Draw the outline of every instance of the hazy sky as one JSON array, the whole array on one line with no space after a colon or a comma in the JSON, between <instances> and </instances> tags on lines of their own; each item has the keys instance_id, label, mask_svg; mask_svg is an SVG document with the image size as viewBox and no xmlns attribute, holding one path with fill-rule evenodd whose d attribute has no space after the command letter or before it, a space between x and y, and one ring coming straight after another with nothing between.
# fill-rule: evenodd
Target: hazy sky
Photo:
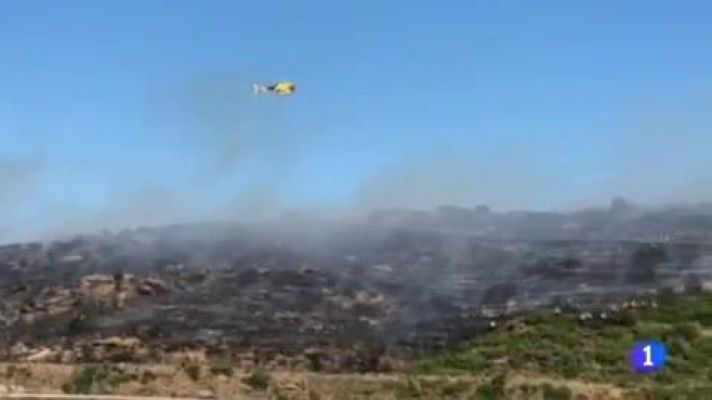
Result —
<instances>
[{"instance_id":1,"label":"hazy sky","mask_svg":"<svg viewBox=\"0 0 712 400\"><path fill-rule=\"evenodd\" d=\"M0 228L8 235L32 235L48 231L210 218L253 216L284 208L464 205L488 203L497 208L556 208L590 204L620 193L642 202L712 200L712 1L417 1L128 1L61 1L3 0L0 7ZM252 96L251 82L290 79L299 83L299 94L290 98Z\"/></svg>"}]
</instances>

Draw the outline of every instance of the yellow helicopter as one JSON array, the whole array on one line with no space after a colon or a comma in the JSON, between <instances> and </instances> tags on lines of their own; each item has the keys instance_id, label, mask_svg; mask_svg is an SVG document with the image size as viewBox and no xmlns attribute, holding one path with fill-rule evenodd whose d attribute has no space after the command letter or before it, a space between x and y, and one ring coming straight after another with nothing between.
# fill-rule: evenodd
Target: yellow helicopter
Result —
<instances>
[{"instance_id":1,"label":"yellow helicopter","mask_svg":"<svg viewBox=\"0 0 712 400\"><path fill-rule=\"evenodd\" d=\"M288 96L292 95L296 92L297 88L296 84L292 82L286 81L282 81L269 85L253 84L253 90L256 95L270 93L268 92L274 93L280 96Z\"/></svg>"}]
</instances>

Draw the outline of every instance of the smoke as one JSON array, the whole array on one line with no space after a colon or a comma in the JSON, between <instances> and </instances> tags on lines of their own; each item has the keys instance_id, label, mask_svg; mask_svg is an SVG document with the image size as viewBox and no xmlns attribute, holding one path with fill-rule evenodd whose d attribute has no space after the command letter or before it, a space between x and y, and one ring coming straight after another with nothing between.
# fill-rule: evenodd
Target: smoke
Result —
<instances>
[{"instance_id":1,"label":"smoke","mask_svg":"<svg viewBox=\"0 0 712 400\"><path fill-rule=\"evenodd\" d=\"M215 179L229 177L244 173L250 168L259 165L261 173L273 176L287 173L299 155L301 141L285 119L283 99L255 98L250 91L251 83L244 78L240 79L232 75L215 74L198 78L188 84L186 92L178 94L178 106L184 109L181 115L187 115L189 119L182 121L189 127L183 133L188 141L195 143L204 167L202 178Z\"/></svg>"},{"instance_id":2,"label":"smoke","mask_svg":"<svg viewBox=\"0 0 712 400\"><path fill-rule=\"evenodd\" d=\"M358 193L359 203L365 208L400 208L429 209L444 205L454 205L471 207L479 203L496 205L503 208L531 207L545 201L545 193L552 189L552 182L543 175L539 161L532 153L521 147L513 145L503 146L487 154L470 154L456 145L403 161L366 180Z\"/></svg>"},{"instance_id":3,"label":"smoke","mask_svg":"<svg viewBox=\"0 0 712 400\"><path fill-rule=\"evenodd\" d=\"M312 215L328 212L345 215L380 208L430 209L444 205L474 206L485 203L499 209L559 209L588 204L605 204L614 196L623 196L635 202L652 205L712 201L712 119L712 102L704 96L690 97L640 109L601 140L578 138L585 134L577 131L553 144L539 139L535 132L523 140L502 139L492 148L473 148L471 144L445 139L440 147L390 160L391 164L364 178L354 190L352 205L343 210L322 200L322 210L309 210ZM212 74L181 82L159 82L146 93L146 142L159 143L156 157L171 161L162 163L150 158L139 160L146 173L110 183L101 200L89 207L80 201L66 201L43 204L45 220L36 225L21 226L13 221L5 226L3 240L23 229L23 237L50 238L58 235L129 227L207 221L267 219L299 206L294 203L294 189L299 187L298 168L316 163L302 163L315 155L310 147L319 139L308 124L300 127L291 109L298 100L253 96L250 91L253 80L244 74ZM30 199L41 204L42 196L35 191L45 163L38 159L0 159L0 206L7 210L21 210ZM80 198L83 188L69 188ZM335 168L332 172L338 182L339 171Z\"/></svg>"},{"instance_id":4,"label":"smoke","mask_svg":"<svg viewBox=\"0 0 712 400\"><path fill-rule=\"evenodd\" d=\"M42 168L43 162L39 159L28 158L24 159L0 159L0 207L7 208L13 207L19 204L29 195L36 184L37 177Z\"/></svg>"},{"instance_id":5,"label":"smoke","mask_svg":"<svg viewBox=\"0 0 712 400\"><path fill-rule=\"evenodd\" d=\"M236 74L211 74L199 76L187 81L156 84L147 91L144 103L147 143L158 143L154 159L138 159L145 173L108 182L108 189L100 201L88 208L79 202L66 201L46 208L49 216L39 231L40 236L49 238L70 234L142 226L209 221L242 220L271 217L285 208L284 197L292 178L291 172L302 157L306 141L296 135L284 116L284 99L256 98L251 93L251 80ZM154 160L171 159L169 167Z\"/></svg>"},{"instance_id":6,"label":"smoke","mask_svg":"<svg viewBox=\"0 0 712 400\"><path fill-rule=\"evenodd\" d=\"M16 211L20 216L29 215L24 206L25 202L34 195L38 185L38 181L44 166L44 160L40 157L28 157L24 158L0 158L0 206L5 216L10 215ZM2 217L0 225L0 240L9 240L27 236L22 236L24 227L19 223L11 218Z\"/></svg>"},{"instance_id":7,"label":"smoke","mask_svg":"<svg viewBox=\"0 0 712 400\"><path fill-rule=\"evenodd\" d=\"M709 153L712 146L712 102L708 96L698 96L676 104L648 107L640 112L622 138L621 151L618 155L621 165L618 186L620 191L648 203L712 202L712 158Z\"/></svg>"},{"instance_id":8,"label":"smoke","mask_svg":"<svg viewBox=\"0 0 712 400\"><path fill-rule=\"evenodd\" d=\"M143 226L151 226L169 224L189 221L194 208L187 199L179 193L159 185L153 186L136 182L138 186L124 187L116 187L110 196L104 202L94 209L87 209L76 204L66 203L59 204L52 210L53 220L44 227L42 236L52 238L70 236L79 233L97 232L101 230Z\"/></svg>"},{"instance_id":9,"label":"smoke","mask_svg":"<svg viewBox=\"0 0 712 400\"><path fill-rule=\"evenodd\" d=\"M516 144L502 142L497 149L488 153L471 149L467 143L456 142L424 154L414 154L380 171L366 180L358 192L358 203L366 208L401 207L426 209L446 205L473 207L478 204L487 204L499 209L536 209L559 210L606 204L614 197L623 196L639 203L655 206L712 201L712 117L712 103L710 96L688 95L665 103L649 104L632 112L619 112L624 116L621 123L599 137L586 137L586 132L571 132L554 140L545 134L533 132ZM552 128L558 122L552 119Z\"/></svg>"}]
</instances>

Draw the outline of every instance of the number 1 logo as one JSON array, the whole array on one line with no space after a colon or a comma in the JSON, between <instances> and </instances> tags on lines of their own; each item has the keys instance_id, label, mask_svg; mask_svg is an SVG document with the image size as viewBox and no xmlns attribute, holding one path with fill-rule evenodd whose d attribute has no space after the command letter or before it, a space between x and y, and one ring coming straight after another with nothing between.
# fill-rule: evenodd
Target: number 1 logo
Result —
<instances>
[{"instance_id":1,"label":"number 1 logo","mask_svg":"<svg viewBox=\"0 0 712 400\"><path fill-rule=\"evenodd\" d=\"M643 347L644 357L643 367L653 367L654 365L653 361L652 360L652 347L651 345L647 345Z\"/></svg>"},{"instance_id":2,"label":"number 1 logo","mask_svg":"<svg viewBox=\"0 0 712 400\"><path fill-rule=\"evenodd\" d=\"M643 374L653 373L659 370L665 365L668 355L667 349L661 341L654 340L637 343L631 350L630 357L631 366L635 372Z\"/></svg>"}]
</instances>

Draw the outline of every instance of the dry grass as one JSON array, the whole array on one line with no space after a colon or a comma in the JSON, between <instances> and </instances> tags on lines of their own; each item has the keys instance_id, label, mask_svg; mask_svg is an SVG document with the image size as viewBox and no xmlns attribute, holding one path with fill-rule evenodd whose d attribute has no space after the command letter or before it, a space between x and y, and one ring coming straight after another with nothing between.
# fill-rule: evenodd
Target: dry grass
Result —
<instances>
[{"instance_id":1,"label":"dry grass","mask_svg":"<svg viewBox=\"0 0 712 400\"><path fill-rule=\"evenodd\" d=\"M219 399L338 400L359 399L381 400L404 399L475 399L477 388L487 384L489 377L468 375L463 376L386 374L322 374L306 372L274 371L267 372L269 384L263 388L255 388L247 384L254 371L236 369L232 376L207 373L197 381L187 376L180 365L140 365L122 364L117 366L127 374L138 378L112 386L107 394L143 396L192 397L213 397ZM62 393L62 386L71 381L88 366L83 365L35 364L0 364L0 380L7 391L9 385L15 385L15 390L37 393ZM515 374L507 377L505 388L508 398L514 399L539 398L525 395L521 387L542 387L547 384L553 387L568 387L572 394L571 399L623 399L626 391L611 385L558 379L530 374ZM7 375L8 369L14 370L12 379ZM148 373L151 379L140 379Z\"/></svg>"}]
</instances>

